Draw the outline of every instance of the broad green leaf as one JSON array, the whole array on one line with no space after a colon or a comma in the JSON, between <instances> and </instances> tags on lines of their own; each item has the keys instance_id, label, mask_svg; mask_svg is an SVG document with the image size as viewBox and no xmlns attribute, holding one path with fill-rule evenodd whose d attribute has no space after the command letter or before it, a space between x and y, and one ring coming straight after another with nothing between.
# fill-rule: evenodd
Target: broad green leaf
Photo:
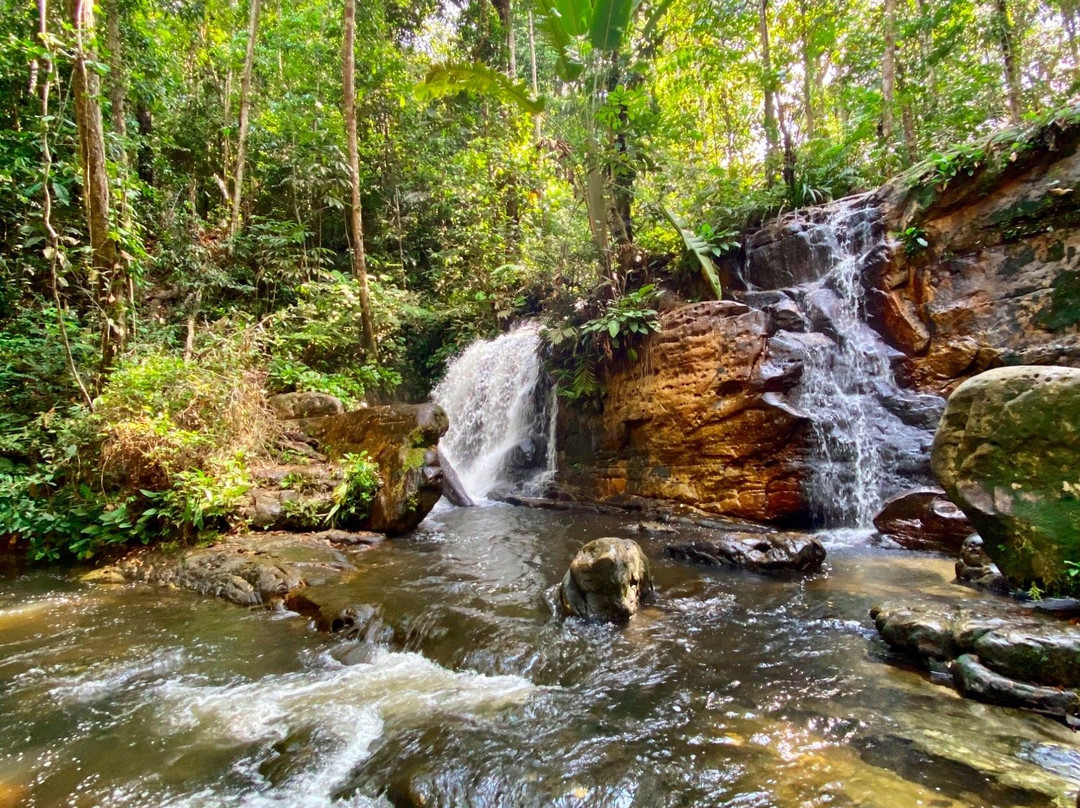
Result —
<instances>
[{"instance_id":1,"label":"broad green leaf","mask_svg":"<svg viewBox=\"0 0 1080 808\"><path fill-rule=\"evenodd\" d=\"M596 0L591 21L589 35L590 42L594 48L614 53L620 49L623 39L639 0Z\"/></svg>"},{"instance_id":2,"label":"broad green leaf","mask_svg":"<svg viewBox=\"0 0 1080 808\"><path fill-rule=\"evenodd\" d=\"M415 86L414 91L419 100L426 101L464 91L486 94L516 105L525 112L536 114L544 110L544 100L532 98L528 88L523 83L513 82L504 74L478 63L466 64L442 63L431 66L424 81Z\"/></svg>"},{"instance_id":3,"label":"broad green leaf","mask_svg":"<svg viewBox=\"0 0 1080 808\"><path fill-rule=\"evenodd\" d=\"M669 209L666 205L660 204L659 208L663 214L678 232L687 248L697 257L703 273L718 300L722 298L722 291L715 265L710 257L711 245L695 233L686 220Z\"/></svg>"}]
</instances>

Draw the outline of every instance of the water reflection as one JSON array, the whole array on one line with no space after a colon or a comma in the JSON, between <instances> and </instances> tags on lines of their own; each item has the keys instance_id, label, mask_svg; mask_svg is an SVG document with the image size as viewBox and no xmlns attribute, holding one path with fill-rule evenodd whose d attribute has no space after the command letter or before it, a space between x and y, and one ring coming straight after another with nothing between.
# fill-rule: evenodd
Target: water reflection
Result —
<instances>
[{"instance_id":1,"label":"water reflection","mask_svg":"<svg viewBox=\"0 0 1080 808\"><path fill-rule=\"evenodd\" d=\"M414 535L366 552L359 573L323 597L364 609L365 629L349 640L320 637L299 617L244 610L177 592L82 587L58 578L34 574L0 584L0 798L21 788L27 805L210 806L784 806L1065 806L1080 780L1080 759L1070 732L1044 719L965 701L916 672L889 665L865 615L871 600L914 591L954 591L946 558L834 546L825 571L809 578L769 579L727 571L704 571L667 562L660 542L631 532L614 518L497 507L442 511ZM635 536L651 556L660 597L624 629L555 619L546 598L579 546L602 535Z\"/></svg>"}]
</instances>

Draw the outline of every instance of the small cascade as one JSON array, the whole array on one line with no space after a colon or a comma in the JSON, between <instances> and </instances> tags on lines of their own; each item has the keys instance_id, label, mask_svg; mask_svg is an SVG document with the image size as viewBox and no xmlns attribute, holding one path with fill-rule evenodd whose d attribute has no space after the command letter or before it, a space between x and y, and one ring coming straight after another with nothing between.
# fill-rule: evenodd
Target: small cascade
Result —
<instances>
[{"instance_id":1,"label":"small cascade","mask_svg":"<svg viewBox=\"0 0 1080 808\"><path fill-rule=\"evenodd\" d=\"M813 242L812 254L825 265L815 268L819 280L801 287L802 305L814 329L831 338L808 349L797 399L799 408L813 417L815 445L809 496L823 525L868 528L884 500L927 474L926 461L931 433L917 420L927 403L896 386L890 362L895 353L866 322L864 273L882 246L882 236L874 207L857 198L836 206L825 221L806 232L805 237Z\"/></svg>"},{"instance_id":2,"label":"small cascade","mask_svg":"<svg viewBox=\"0 0 1080 808\"><path fill-rule=\"evenodd\" d=\"M543 372L539 352L539 329L534 325L525 325L495 339L475 342L449 364L446 375L433 392L433 399L449 414L450 428L440 442L440 449L458 473L465 488L474 499L482 499L502 483L516 485L529 494L554 478L555 451L554 432L556 403L554 390Z\"/></svg>"}]
</instances>

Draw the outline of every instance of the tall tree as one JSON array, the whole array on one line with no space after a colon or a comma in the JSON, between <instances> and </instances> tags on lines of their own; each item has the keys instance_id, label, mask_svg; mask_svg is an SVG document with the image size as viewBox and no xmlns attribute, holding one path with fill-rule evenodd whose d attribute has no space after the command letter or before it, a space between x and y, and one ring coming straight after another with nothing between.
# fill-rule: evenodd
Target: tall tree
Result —
<instances>
[{"instance_id":1,"label":"tall tree","mask_svg":"<svg viewBox=\"0 0 1080 808\"><path fill-rule=\"evenodd\" d=\"M356 114L355 66L355 0L345 0L344 16L343 69L344 101L344 113L346 122L348 158L351 199L349 222L353 261L353 273L358 283L359 290L364 348L370 361L375 362L377 357L374 328L366 268L358 152Z\"/></svg>"},{"instance_id":2,"label":"tall tree","mask_svg":"<svg viewBox=\"0 0 1080 808\"><path fill-rule=\"evenodd\" d=\"M1021 57L1018 38L1008 4L1007 0L994 0L993 9L993 28L1002 52L1007 103L1010 119L1013 124L1019 124L1022 116L1022 106L1019 74L1020 70Z\"/></svg>"},{"instance_id":3,"label":"tall tree","mask_svg":"<svg viewBox=\"0 0 1080 808\"><path fill-rule=\"evenodd\" d=\"M761 56L762 85L764 96L764 124L767 144L766 163L766 179L769 185L774 184L779 161L779 146L780 136L775 92L776 76L773 68L770 50L768 15L768 0L758 0L758 16Z\"/></svg>"},{"instance_id":4,"label":"tall tree","mask_svg":"<svg viewBox=\"0 0 1080 808\"><path fill-rule=\"evenodd\" d=\"M72 82L81 162L84 202L91 247L91 281L102 320L101 335L101 370L106 372L114 363L117 353L124 348L127 332L127 281L126 270L120 260L116 242L113 238L110 220L109 182L107 169L102 111L100 105L101 88L99 75L93 66L99 61L94 49L95 35L95 20L92 0L68 0L67 12L75 35Z\"/></svg>"},{"instance_id":5,"label":"tall tree","mask_svg":"<svg viewBox=\"0 0 1080 808\"><path fill-rule=\"evenodd\" d=\"M887 155L893 141L897 50L896 43L896 0L884 0L884 49L882 63L882 102L881 131L883 144Z\"/></svg>"},{"instance_id":6,"label":"tall tree","mask_svg":"<svg viewBox=\"0 0 1080 808\"><path fill-rule=\"evenodd\" d=\"M234 174L232 208L230 223L230 237L235 237L239 225L246 157L246 148L251 98L251 85L255 51L258 29L261 0L250 0L249 7L248 36L244 65L242 74L236 164Z\"/></svg>"}]
</instances>

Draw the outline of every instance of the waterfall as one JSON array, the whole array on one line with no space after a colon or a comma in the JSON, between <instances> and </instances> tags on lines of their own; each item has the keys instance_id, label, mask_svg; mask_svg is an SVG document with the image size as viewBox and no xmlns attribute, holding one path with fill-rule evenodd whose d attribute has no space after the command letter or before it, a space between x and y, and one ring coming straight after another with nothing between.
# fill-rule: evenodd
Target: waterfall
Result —
<instances>
[{"instance_id":1,"label":"waterfall","mask_svg":"<svg viewBox=\"0 0 1080 808\"><path fill-rule=\"evenodd\" d=\"M802 379L796 398L798 407L813 418L814 447L808 493L819 520L827 526L869 527L885 498L912 485L912 478L929 477L924 467L932 434L918 421L928 421L925 410L933 404L898 388L891 367L892 350L866 322L864 274L883 244L875 208L859 199L835 206L821 224L807 230L803 237L813 241L815 254L824 265L814 268L819 280L799 288L802 306L814 329L831 338L806 350Z\"/></svg>"},{"instance_id":2,"label":"waterfall","mask_svg":"<svg viewBox=\"0 0 1080 808\"><path fill-rule=\"evenodd\" d=\"M467 491L476 499L482 499L501 484L509 483L521 486L528 494L554 477L555 448L554 435L556 401L553 389L543 372L539 354L539 328L531 323L494 339L475 342L449 364L446 375L433 392L433 399L449 414L450 428L440 442L440 449L458 473Z\"/></svg>"}]
</instances>

